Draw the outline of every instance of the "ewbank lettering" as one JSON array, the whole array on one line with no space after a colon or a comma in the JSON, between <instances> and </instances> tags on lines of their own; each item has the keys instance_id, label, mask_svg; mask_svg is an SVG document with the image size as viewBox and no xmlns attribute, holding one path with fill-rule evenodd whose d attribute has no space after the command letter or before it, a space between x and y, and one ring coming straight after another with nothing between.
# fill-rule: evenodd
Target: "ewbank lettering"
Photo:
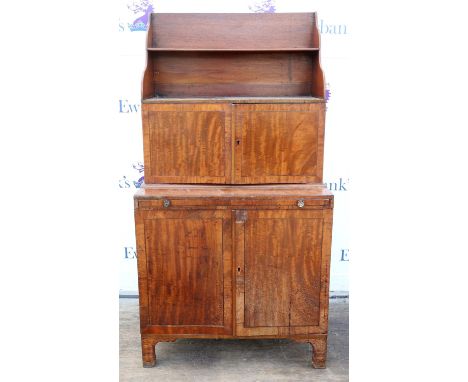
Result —
<instances>
[{"instance_id":1,"label":"ewbank lettering","mask_svg":"<svg viewBox=\"0 0 468 382\"><path fill-rule=\"evenodd\" d=\"M338 182L331 182L325 183L327 187L330 191L347 191L347 183L349 183L349 179L350 178L346 179L346 182L340 177Z\"/></svg>"},{"instance_id":2,"label":"ewbank lettering","mask_svg":"<svg viewBox=\"0 0 468 382\"><path fill-rule=\"evenodd\" d=\"M136 104L130 103L126 98L125 100L121 99L119 101L119 113L136 113L140 112L141 108L141 104L140 104L134 103Z\"/></svg>"},{"instance_id":3,"label":"ewbank lettering","mask_svg":"<svg viewBox=\"0 0 468 382\"><path fill-rule=\"evenodd\" d=\"M327 24L322 20L320 20L319 27L320 33L322 34L326 34L343 35L347 34L347 26L344 24Z\"/></svg>"},{"instance_id":4,"label":"ewbank lettering","mask_svg":"<svg viewBox=\"0 0 468 382\"><path fill-rule=\"evenodd\" d=\"M349 249L341 249L341 257L340 261L347 261L345 262L349 261Z\"/></svg>"},{"instance_id":5,"label":"ewbank lettering","mask_svg":"<svg viewBox=\"0 0 468 382\"><path fill-rule=\"evenodd\" d=\"M135 248L133 247L124 247L124 258L127 259L135 259L137 258L137 254Z\"/></svg>"}]
</instances>

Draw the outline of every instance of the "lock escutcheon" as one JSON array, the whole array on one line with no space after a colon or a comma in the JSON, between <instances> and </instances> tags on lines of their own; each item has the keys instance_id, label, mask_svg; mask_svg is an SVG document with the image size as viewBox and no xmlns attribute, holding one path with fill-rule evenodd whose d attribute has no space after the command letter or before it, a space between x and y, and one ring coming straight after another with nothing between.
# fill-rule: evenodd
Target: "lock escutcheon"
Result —
<instances>
[{"instance_id":1,"label":"lock escutcheon","mask_svg":"<svg viewBox=\"0 0 468 382\"><path fill-rule=\"evenodd\" d=\"M164 199L163 202L163 206L164 208L168 208L169 207L171 203L170 200L166 199Z\"/></svg>"},{"instance_id":2,"label":"lock escutcheon","mask_svg":"<svg viewBox=\"0 0 468 382\"><path fill-rule=\"evenodd\" d=\"M300 199L297 201L297 205L299 208L303 208L305 206L305 202L304 199Z\"/></svg>"}]
</instances>

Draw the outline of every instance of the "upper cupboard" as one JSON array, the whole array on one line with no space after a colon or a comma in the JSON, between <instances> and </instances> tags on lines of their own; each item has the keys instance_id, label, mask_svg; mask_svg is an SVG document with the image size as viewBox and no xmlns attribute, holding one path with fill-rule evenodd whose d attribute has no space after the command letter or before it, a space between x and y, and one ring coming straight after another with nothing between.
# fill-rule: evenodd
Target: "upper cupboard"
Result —
<instances>
[{"instance_id":1,"label":"upper cupboard","mask_svg":"<svg viewBox=\"0 0 468 382\"><path fill-rule=\"evenodd\" d=\"M143 76L142 103L146 183L212 183L217 184L296 183L322 182L325 105L324 77L320 66L319 37L315 13L288 13L281 14L152 14L147 39L147 66Z\"/></svg>"}]
</instances>

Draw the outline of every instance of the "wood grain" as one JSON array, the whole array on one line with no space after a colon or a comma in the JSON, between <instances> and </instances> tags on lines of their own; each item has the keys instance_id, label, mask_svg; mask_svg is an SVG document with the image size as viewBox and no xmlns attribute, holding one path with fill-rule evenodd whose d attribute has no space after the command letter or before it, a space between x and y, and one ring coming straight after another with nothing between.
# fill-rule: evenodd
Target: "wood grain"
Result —
<instances>
[{"instance_id":1,"label":"wood grain","mask_svg":"<svg viewBox=\"0 0 468 382\"><path fill-rule=\"evenodd\" d=\"M151 23L154 27L153 32L152 47L171 48L209 48L213 49L229 47L233 49L279 48L313 48L313 30L315 19L313 13L272 13L268 14L256 13L231 13L227 14L217 13L200 13L196 14L172 13L151 14Z\"/></svg>"},{"instance_id":2,"label":"wood grain","mask_svg":"<svg viewBox=\"0 0 468 382\"><path fill-rule=\"evenodd\" d=\"M324 99L325 95L324 77L320 64L320 38L317 26L317 17L315 13L259 14L151 14L151 21L147 34L147 62L142 87L142 99L158 97L275 96L312 96Z\"/></svg>"},{"instance_id":3,"label":"wood grain","mask_svg":"<svg viewBox=\"0 0 468 382\"><path fill-rule=\"evenodd\" d=\"M221 104L181 105L143 105L143 126L145 161L145 180L150 183L163 182L177 182L188 183L192 182L209 183L225 183L230 181L232 172L231 167L231 139L230 106Z\"/></svg>"},{"instance_id":4,"label":"wood grain","mask_svg":"<svg viewBox=\"0 0 468 382\"><path fill-rule=\"evenodd\" d=\"M179 338L288 338L312 344L312 366L325 368L327 347L329 282L332 229L333 195L322 183L323 170L325 107L325 82L320 63L320 36L315 13L266 14L151 14L147 37L147 62L142 83L142 109L145 183L134 197L140 309L140 325L143 365L150 368L156 364L155 345L161 341L174 341Z\"/></svg>"},{"instance_id":5,"label":"wood grain","mask_svg":"<svg viewBox=\"0 0 468 382\"><path fill-rule=\"evenodd\" d=\"M269 53L247 52L159 52L150 54L154 63L154 78L155 94L160 97L207 96L213 97L220 96L306 96L311 95L314 56L317 56L318 52L273 52Z\"/></svg>"},{"instance_id":6,"label":"wood grain","mask_svg":"<svg viewBox=\"0 0 468 382\"><path fill-rule=\"evenodd\" d=\"M301 217L304 213L298 214L287 212L256 211L250 213L246 228L245 277L245 327L280 326L316 326L319 322L319 307L322 224L322 219Z\"/></svg>"},{"instance_id":7,"label":"wood grain","mask_svg":"<svg viewBox=\"0 0 468 382\"><path fill-rule=\"evenodd\" d=\"M242 187L233 185L218 185L214 187L210 185L196 184L143 184L141 188L137 190L134 196L137 206L147 206L162 207L162 199L167 197L173 201L179 200L187 205L192 203L197 204L209 205L215 203L222 203L222 205L248 205L250 200L254 200L257 203L263 201L269 205L280 205L285 200L291 200L295 202L300 198L306 199L305 208L311 205L317 205L327 207L332 207L333 194L329 190L324 184L312 184L275 184L253 185L243 185ZM297 207L296 202L293 207Z\"/></svg>"},{"instance_id":8,"label":"wood grain","mask_svg":"<svg viewBox=\"0 0 468 382\"><path fill-rule=\"evenodd\" d=\"M235 115L235 179L236 183L295 183L315 182L320 183L322 179L322 158L324 141L321 121L323 120L324 109L322 104L284 105L246 105L240 104L235 106Z\"/></svg>"},{"instance_id":9,"label":"wood grain","mask_svg":"<svg viewBox=\"0 0 468 382\"><path fill-rule=\"evenodd\" d=\"M321 66L320 54L313 55L312 64L313 66L312 71L313 81L312 79L311 93L317 97L325 98L326 89L325 88L325 78ZM313 46L320 47L320 33L318 29L318 20L317 15L315 12L313 16L314 20L313 26L312 28L313 32L312 34Z\"/></svg>"},{"instance_id":10,"label":"wood grain","mask_svg":"<svg viewBox=\"0 0 468 382\"><path fill-rule=\"evenodd\" d=\"M232 264L232 246L230 212L224 211L178 211L158 210L144 211L136 210L137 242L140 288L140 304L141 332L145 334L186 334L195 333L218 334L232 334L232 284L231 280Z\"/></svg>"},{"instance_id":11,"label":"wood grain","mask_svg":"<svg viewBox=\"0 0 468 382\"><path fill-rule=\"evenodd\" d=\"M248 212L248 217L242 228L237 223L234 229L241 229L242 233L235 241L245 242L240 248L236 247L236 265L242 270L244 277L240 284L238 279L235 287L241 287L236 299L238 324L236 333L253 336L269 334L290 335L292 329L295 335L322 332L324 323L321 319L321 294L323 286L320 282L323 258L322 253L322 243L325 239L322 233L323 211L310 211L258 210Z\"/></svg>"},{"instance_id":12,"label":"wood grain","mask_svg":"<svg viewBox=\"0 0 468 382\"><path fill-rule=\"evenodd\" d=\"M312 364L313 368L322 369L326 367L327 351L327 334L321 335L313 335L306 339L297 338L293 338L296 342L305 343L309 343L312 348Z\"/></svg>"},{"instance_id":13,"label":"wood grain","mask_svg":"<svg viewBox=\"0 0 468 382\"><path fill-rule=\"evenodd\" d=\"M156 338L241 338L280 338L309 339L319 334L327 334L329 267L331 244L333 203L323 203L334 198L324 186L314 185L222 186L184 185L169 185L165 184L142 189L135 197L140 298L141 333ZM292 196L305 195L307 203L316 208L299 207ZM261 206L251 202L270 192L278 193ZM195 199L203 200L202 204L212 204L214 208L187 206ZM171 202L167 208L161 202L165 198ZM323 358L319 356L314 362L318 366ZM287 206L280 204L288 199L292 202ZM180 201L182 205L175 205L175 201ZM223 200L225 205L216 205ZM212 197L222 194L222 198Z\"/></svg>"},{"instance_id":14,"label":"wood grain","mask_svg":"<svg viewBox=\"0 0 468 382\"><path fill-rule=\"evenodd\" d=\"M228 103L232 104L241 103L252 103L257 104L261 103L272 104L279 103L283 104L294 103L300 104L301 103L324 103L324 99L310 96L299 96L277 97L258 96L254 97L246 97L240 96L236 97L230 96L222 96L220 97L154 97L143 100L143 103L167 103L171 104L176 103L185 103L183 104L192 103Z\"/></svg>"},{"instance_id":15,"label":"wood grain","mask_svg":"<svg viewBox=\"0 0 468 382\"><path fill-rule=\"evenodd\" d=\"M320 48L156 48L148 47L146 51L155 52L309 52L318 51Z\"/></svg>"},{"instance_id":16,"label":"wood grain","mask_svg":"<svg viewBox=\"0 0 468 382\"><path fill-rule=\"evenodd\" d=\"M153 57L147 54L146 59L145 69L143 74L141 92L141 99L149 98L153 97L155 93L154 84L154 70ZM150 23L148 29L146 38L146 42L147 46L151 46L152 44L153 29L153 25L154 24Z\"/></svg>"},{"instance_id":17,"label":"wood grain","mask_svg":"<svg viewBox=\"0 0 468 382\"><path fill-rule=\"evenodd\" d=\"M324 128L323 123L325 110L323 103L297 104L186 104L143 104L143 124L145 159L145 180L149 183L232 183L238 184L322 182L323 164Z\"/></svg>"},{"instance_id":18,"label":"wood grain","mask_svg":"<svg viewBox=\"0 0 468 382\"><path fill-rule=\"evenodd\" d=\"M201 212L190 218L173 218L153 219L145 224L145 230L147 251L152 254L148 261L148 270L150 298L150 325L206 325L223 326L223 280L222 219L205 218Z\"/></svg>"}]
</instances>

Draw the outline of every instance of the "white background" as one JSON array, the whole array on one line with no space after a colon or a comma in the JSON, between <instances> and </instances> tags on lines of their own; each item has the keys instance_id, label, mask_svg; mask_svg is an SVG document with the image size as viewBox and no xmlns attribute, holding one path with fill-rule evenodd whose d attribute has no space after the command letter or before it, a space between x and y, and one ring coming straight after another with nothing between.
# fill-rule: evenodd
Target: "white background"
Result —
<instances>
[{"instance_id":1,"label":"white background","mask_svg":"<svg viewBox=\"0 0 468 382\"><path fill-rule=\"evenodd\" d=\"M123 152L115 137L119 122L115 99L121 79L119 71L120 45L114 29L120 13L115 4L86 1L71 3L48 1L3 4L0 28L2 54L0 76L1 221L2 262L0 268L0 289L2 293L0 323L1 381L118 380L118 312L119 264L115 257L121 249L113 221L122 217L114 207L124 199L114 195L116 176L112 171ZM352 169L351 230L352 249L350 323L350 381L466 381L466 311L464 300L466 285L466 131L468 124L466 114L466 13L455 1L371 2L328 0L327 4L341 10L353 28L353 44L348 74L351 96L346 96L347 127L348 167Z\"/></svg>"}]
</instances>

